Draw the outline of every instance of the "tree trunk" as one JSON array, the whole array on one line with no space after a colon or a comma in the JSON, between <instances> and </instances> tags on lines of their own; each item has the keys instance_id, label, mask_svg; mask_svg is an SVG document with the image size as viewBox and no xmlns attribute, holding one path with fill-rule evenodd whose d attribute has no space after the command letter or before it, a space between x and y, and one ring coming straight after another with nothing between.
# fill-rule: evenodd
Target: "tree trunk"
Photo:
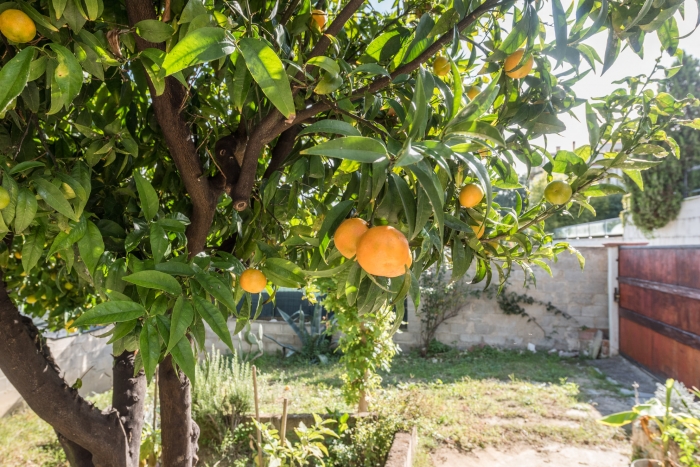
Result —
<instances>
[{"instance_id":1,"label":"tree trunk","mask_svg":"<svg viewBox=\"0 0 700 467\"><path fill-rule=\"evenodd\" d=\"M116 411L101 412L78 394L77 390L70 387L62 377L42 337L30 318L22 316L9 297L0 272L0 369L36 414L48 423L67 440L82 448L82 450L68 443L62 444L69 447L67 453L85 461L84 449L92 453L92 461L96 467L127 467L130 463L125 431ZM81 467L86 464L76 464Z\"/></svg>"},{"instance_id":2,"label":"tree trunk","mask_svg":"<svg viewBox=\"0 0 700 467\"><path fill-rule=\"evenodd\" d=\"M57 431L56 432L58 439L65 453L70 466L73 467L94 467L93 458L92 454L87 450L67 438Z\"/></svg>"},{"instance_id":3,"label":"tree trunk","mask_svg":"<svg viewBox=\"0 0 700 467\"><path fill-rule=\"evenodd\" d=\"M131 462L127 467L139 467L140 450L142 429L144 422L144 405L147 386L146 378L143 369L134 377L134 353L125 351L119 356L115 357L113 371L113 390L112 407L118 411L125 430Z\"/></svg>"},{"instance_id":4,"label":"tree trunk","mask_svg":"<svg viewBox=\"0 0 700 467\"><path fill-rule=\"evenodd\" d=\"M162 465L169 467L191 467L197 464L197 443L199 435L199 428L191 417L191 400L190 383L186 376L181 372L176 371L172 363L172 359L169 354L159 366L159 381L161 412L161 435L163 450Z\"/></svg>"}]
</instances>

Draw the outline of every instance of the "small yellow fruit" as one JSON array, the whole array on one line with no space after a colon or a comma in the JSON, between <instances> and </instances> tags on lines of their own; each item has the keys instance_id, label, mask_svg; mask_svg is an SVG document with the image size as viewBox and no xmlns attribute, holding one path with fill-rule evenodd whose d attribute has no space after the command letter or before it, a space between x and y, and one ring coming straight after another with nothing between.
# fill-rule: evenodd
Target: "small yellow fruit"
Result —
<instances>
[{"instance_id":1,"label":"small yellow fruit","mask_svg":"<svg viewBox=\"0 0 700 467\"><path fill-rule=\"evenodd\" d=\"M36 297L32 295L31 295L26 298L26 303L31 304L29 305L36 303L37 301Z\"/></svg>"},{"instance_id":2,"label":"small yellow fruit","mask_svg":"<svg viewBox=\"0 0 700 467\"><path fill-rule=\"evenodd\" d=\"M467 91L467 95L470 100L472 100L480 93L480 89L476 86L470 86Z\"/></svg>"},{"instance_id":3,"label":"small yellow fruit","mask_svg":"<svg viewBox=\"0 0 700 467\"><path fill-rule=\"evenodd\" d=\"M16 259L21 259L22 257L22 256L21 252L15 252L14 255Z\"/></svg>"},{"instance_id":4,"label":"small yellow fruit","mask_svg":"<svg viewBox=\"0 0 700 467\"><path fill-rule=\"evenodd\" d=\"M327 20L327 14L324 10L313 9L311 16L312 21L312 25L315 23L319 30L324 30Z\"/></svg>"},{"instance_id":5,"label":"small yellow fruit","mask_svg":"<svg viewBox=\"0 0 700 467\"><path fill-rule=\"evenodd\" d=\"M9 40L16 43L24 43L32 41L36 35L36 27L34 21L26 14L23 11L15 9L9 9L4 11L0 15L0 32Z\"/></svg>"},{"instance_id":6,"label":"small yellow fruit","mask_svg":"<svg viewBox=\"0 0 700 467\"><path fill-rule=\"evenodd\" d=\"M435 60L433 64L433 73L440 77L444 77L450 72L451 68L450 64L448 59L442 56L438 56Z\"/></svg>"},{"instance_id":7,"label":"small yellow fruit","mask_svg":"<svg viewBox=\"0 0 700 467\"><path fill-rule=\"evenodd\" d=\"M2 187L0 187L0 210L4 209L9 205L11 197L10 196L9 191Z\"/></svg>"},{"instance_id":8,"label":"small yellow fruit","mask_svg":"<svg viewBox=\"0 0 700 467\"><path fill-rule=\"evenodd\" d=\"M477 225L479 226L472 225L471 227L478 239L482 238L485 232L485 224L481 225Z\"/></svg>"},{"instance_id":9,"label":"small yellow fruit","mask_svg":"<svg viewBox=\"0 0 700 467\"><path fill-rule=\"evenodd\" d=\"M484 192L481 186L477 184L473 183L465 186L461 189L459 196L459 201L461 206L467 208L472 208L476 206L481 202L484 197Z\"/></svg>"},{"instance_id":10,"label":"small yellow fruit","mask_svg":"<svg viewBox=\"0 0 700 467\"><path fill-rule=\"evenodd\" d=\"M518 66L525 52L525 49L519 49L509 55L505 61L504 68L508 77L515 79L520 79L526 77L532 69L534 62L534 57L531 55L519 68Z\"/></svg>"},{"instance_id":11,"label":"small yellow fruit","mask_svg":"<svg viewBox=\"0 0 700 467\"><path fill-rule=\"evenodd\" d=\"M72 290L74 287L73 283L67 282L64 284L64 288L67 290Z\"/></svg>"},{"instance_id":12,"label":"small yellow fruit","mask_svg":"<svg viewBox=\"0 0 700 467\"><path fill-rule=\"evenodd\" d=\"M572 188L567 182L556 180L549 183L544 190L544 198L550 203L554 205L562 205L568 203L572 195Z\"/></svg>"},{"instance_id":13,"label":"small yellow fruit","mask_svg":"<svg viewBox=\"0 0 700 467\"><path fill-rule=\"evenodd\" d=\"M265 275L260 271L253 268L246 269L241 275L239 279L241 288L245 291L251 293L258 293L262 292L265 288L267 284L267 280Z\"/></svg>"}]
</instances>

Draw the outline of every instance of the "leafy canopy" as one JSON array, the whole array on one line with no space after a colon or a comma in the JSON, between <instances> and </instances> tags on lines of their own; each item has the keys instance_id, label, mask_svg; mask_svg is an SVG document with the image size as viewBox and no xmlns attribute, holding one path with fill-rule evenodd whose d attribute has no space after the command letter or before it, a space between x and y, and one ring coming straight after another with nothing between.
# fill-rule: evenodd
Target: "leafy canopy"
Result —
<instances>
[{"instance_id":1,"label":"leafy canopy","mask_svg":"<svg viewBox=\"0 0 700 467\"><path fill-rule=\"evenodd\" d=\"M329 23L323 31L311 19L312 2L172 0L169 11L151 11L143 2L90 0L24 0L0 3L0 10L21 9L37 24L38 36L28 44L4 43L0 73L0 146L3 185L11 198L0 219L6 247L0 256L9 290L26 313L46 318L53 327L117 323L109 336L116 352L135 349L149 375L167 353L194 380L194 353L188 337L202 350L205 323L230 346L226 317L237 317L236 332L258 313L236 279L246 267L258 267L266 274L271 301L278 287L302 287L321 277L335 278L337 299L357 308L359 317L395 304L401 316L405 295L419 302L418 276L449 251L455 280L473 269L473 282L490 282L495 272L502 284L514 266L529 272L571 248L550 238L542 221L560 209L592 209L588 198L621 192L621 187L603 182L620 170L640 184L640 171L654 164L640 156L679 156L678 146L665 130L683 116L683 108L696 100L653 91L651 77L631 76L613 94L587 103L575 96L571 86L592 71L608 70L624 45L641 54L645 35L657 34L667 54L677 54L679 0L625 2L581 0L565 9L561 1L454 0L396 2L390 12L380 12L362 1L328 2ZM347 216L360 216L374 225L392 224L409 238L414 260L406 275L393 279L369 276L352 260L345 260L333 246L333 232ZM517 194L514 208L495 203L494 194L520 188L517 163L563 176L573 188L573 198L564 207L529 201ZM590 143L575 150L552 153L532 140L565 129L559 116L585 104ZM510 79L502 70L504 59L524 47L520 67L534 56L534 69L523 79ZM466 210L456 202L459 189L470 181L483 186L484 203ZM609 35L603 57L585 41L597 33ZM431 66L437 54L449 60L449 73L433 74ZM547 43L545 23L553 21L556 40ZM486 234L480 239L473 233L483 225Z\"/></svg>"}]
</instances>

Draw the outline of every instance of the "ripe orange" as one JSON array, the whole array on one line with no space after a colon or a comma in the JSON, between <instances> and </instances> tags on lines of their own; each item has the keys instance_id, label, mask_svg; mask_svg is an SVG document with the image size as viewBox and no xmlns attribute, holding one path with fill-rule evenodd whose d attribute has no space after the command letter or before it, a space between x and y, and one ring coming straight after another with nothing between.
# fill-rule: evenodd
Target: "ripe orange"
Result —
<instances>
[{"instance_id":1,"label":"ripe orange","mask_svg":"<svg viewBox=\"0 0 700 467\"><path fill-rule=\"evenodd\" d=\"M467 95L470 100L472 100L480 93L480 89L476 86L470 86L467 91Z\"/></svg>"},{"instance_id":2,"label":"ripe orange","mask_svg":"<svg viewBox=\"0 0 700 467\"><path fill-rule=\"evenodd\" d=\"M402 232L390 226L377 226L369 229L359 240L356 253L357 261L366 272L373 275L387 277L397 277L405 274L406 268L411 266L412 258L408 241Z\"/></svg>"},{"instance_id":3,"label":"ripe orange","mask_svg":"<svg viewBox=\"0 0 700 467\"><path fill-rule=\"evenodd\" d=\"M510 78L517 79L523 78L529 74L532 69L534 63L534 59L532 55L518 68L518 66L525 52L525 49L519 49L509 55L505 61L504 68L507 74Z\"/></svg>"},{"instance_id":4,"label":"ripe orange","mask_svg":"<svg viewBox=\"0 0 700 467\"><path fill-rule=\"evenodd\" d=\"M562 205L568 203L572 195L572 187L565 181L556 180L549 183L544 190L544 196L547 201L554 205Z\"/></svg>"},{"instance_id":5,"label":"ripe orange","mask_svg":"<svg viewBox=\"0 0 700 467\"><path fill-rule=\"evenodd\" d=\"M319 30L323 30L326 24L327 20L327 13L322 10L314 9L311 16L312 22L317 26Z\"/></svg>"},{"instance_id":6,"label":"ripe orange","mask_svg":"<svg viewBox=\"0 0 700 467\"><path fill-rule=\"evenodd\" d=\"M460 192L459 196L459 200L462 207L468 208L472 208L476 206L481 202L484 197L484 192L480 185L472 183L463 187Z\"/></svg>"},{"instance_id":7,"label":"ripe orange","mask_svg":"<svg viewBox=\"0 0 700 467\"><path fill-rule=\"evenodd\" d=\"M15 252L14 255L16 259L21 259L22 257L22 253L18 251L19 252Z\"/></svg>"},{"instance_id":8,"label":"ripe orange","mask_svg":"<svg viewBox=\"0 0 700 467\"><path fill-rule=\"evenodd\" d=\"M253 268L249 268L241 274L239 279L241 288L245 291L251 293L259 293L264 290L267 284L267 280L265 275L260 271Z\"/></svg>"},{"instance_id":9,"label":"ripe orange","mask_svg":"<svg viewBox=\"0 0 700 467\"><path fill-rule=\"evenodd\" d=\"M435 60L433 64L433 71L435 75L442 77L446 76L451 70L451 66L448 59L442 56L438 56Z\"/></svg>"},{"instance_id":10,"label":"ripe orange","mask_svg":"<svg viewBox=\"0 0 700 467\"><path fill-rule=\"evenodd\" d=\"M349 259L355 256L359 239L364 234L369 230L368 223L362 219L358 218L351 218L342 222L335 232L334 237L335 246L343 256Z\"/></svg>"},{"instance_id":11,"label":"ripe orange","mask_svg":"<svg viewBox=\"0 0 700 467\"><path fill-rule=\"evenodd\" d=\"M15 9L9 9L4 11L0 15L0 32L9 40L16 43L23 43L30 42L36 35L36 27L34 21L26 14L23 11Z\"/></svg>"},{"instance_id":12,"label":"ripe orange","mask_svg":"<svg viewBox=\"0 0 700 467\"><path fill-rule=\"evenodd\" d=\"M485 232L485 224L481 225L477 225L479 226L474 225L470 226L476 235L478 239L482 238Z\"/></svg>"}]
</instances>

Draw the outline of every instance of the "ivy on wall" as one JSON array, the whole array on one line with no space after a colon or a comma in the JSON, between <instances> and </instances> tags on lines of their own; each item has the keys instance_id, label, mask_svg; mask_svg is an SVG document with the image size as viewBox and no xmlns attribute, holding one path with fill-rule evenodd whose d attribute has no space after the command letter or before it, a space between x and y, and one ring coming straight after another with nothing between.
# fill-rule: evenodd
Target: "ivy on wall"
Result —
<instances>
[{"instance_id":1,"label":"ivy on wall","mask_svg":"<svg viewBox=\"0 0 700 467\"><path fill-rule=\"evenodd\" d=\"M700 165L700 134L690 127L678 125L668 132L677 142L680 148L680 159L672 157L665 158L661 164L642 172L644 191L628 179L629 195L626 201L626 207L635 225L644 231L661 228L677 217L684 197L698 193L692 191L700 187L700 171L690 171L692 167ZM700 59L683 54L682 65L676 74L660 85L660 90L667 92L676 97L683 98L690 94L696 97L700 97ZM700 110L687 108L686 119L692 120L700 117ZM676 66L682 64L677 61Z\"/></svg>"}]
</instances>

